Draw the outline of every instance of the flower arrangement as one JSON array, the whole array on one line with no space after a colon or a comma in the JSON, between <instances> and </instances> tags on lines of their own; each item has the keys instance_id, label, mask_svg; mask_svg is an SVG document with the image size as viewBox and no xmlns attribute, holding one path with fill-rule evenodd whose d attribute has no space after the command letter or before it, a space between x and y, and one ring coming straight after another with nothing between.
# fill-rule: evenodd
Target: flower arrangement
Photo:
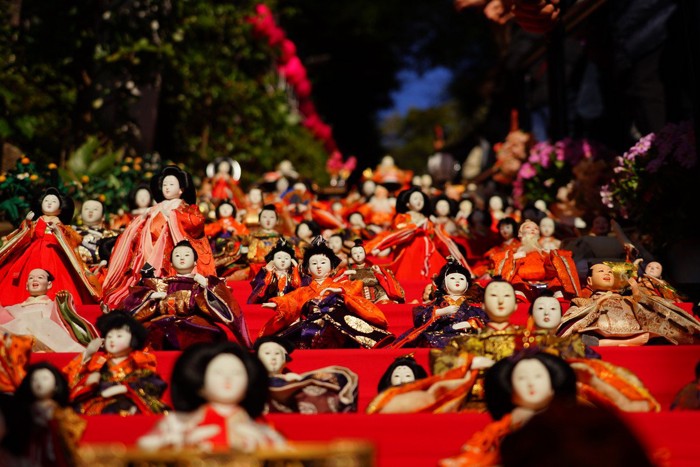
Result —
<instances>
[{"instance_id":1,"label":"flower arrangement","mask_svg":"<svg viewBox=\"0 0 700 467\"><path fill-rule=\"evenodd\" d=\"M356 167L357 161L354 156L350 156L347 161L343 161L342 154L338 151L334 151L331 155L326 164L326 169L331 177L331 186L343 186L352 172Z\"/></svg>"}]
</instances>

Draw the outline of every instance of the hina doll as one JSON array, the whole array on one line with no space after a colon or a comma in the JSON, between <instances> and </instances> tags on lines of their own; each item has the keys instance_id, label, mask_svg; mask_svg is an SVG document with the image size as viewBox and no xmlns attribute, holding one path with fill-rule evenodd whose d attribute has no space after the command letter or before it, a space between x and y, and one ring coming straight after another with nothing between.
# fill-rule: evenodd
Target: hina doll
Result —
<instances>
[{"instance_id":1,"label":"hina doll","mask_svg":"<svg viewBox=\"0 0 700 467\"><path fill-rule=\"evenodd\" d=\"M74 210L72 201L68 197L64 197L56 188L47 188L39 198L38 203L42 215L34 222L34 212L29 213L18 229L4 238L0 251L0 290L2 290L2 302L6 305L13 305L24 301L29 295L26 285L30 272L36 269L50 270L54 277L52 289L48 291L48 296L53 299L59 290L67 290L73 297L77 304L95 304L101 295L101 287L96 277L90 273L86 265L75 251L81 242L81 238L69 225Z\"/></svg>"},{"instance_id":2,"label":"hina doll","mask_svg":"<svg viewBox=\"0 0 700 467\"><path fill-rule=\"evenodd\" d=\"M302 271L309 274L311 278L309 285L301 287L283 296L270 299L263 307L273 309L276 313L263 327L260 332L260 337L275 335L285 337L293 341L297 348L326 348L361 347L372 348L393 336L386 330L388 324L384 315L379 308L363 296L363 285L361 281L337 282L333 279L332 271L339 265L339 259L319 235L305 252L302 265Z\"/></svg>"},{"instance_id":3,"label":"hina doll","mask_svg":"<svg viewBox=\"0 0 700 467\"><path fill-rule=\"evenodd\" d=\"M31 271L27 280L26 287L30 296L24 302L6 307L0 306L0 333L7 333L13 335L27 335L33 337L33 351L66 352L82 352L87 344L97 335L95 330L91 324L77 313L71 295L66 291L60 291L53 300L46 294L52 289L55 278L49 271L37 268Z\"/></svg>"},{"instance_id":4,"label":"hina doll","mask_svg":"<svg viewBox=\"0 0 700 467\"><path fill-rule=\"evenodd\" d=\"M266 265L265 257L274 247L281 236L276 227L278 223L278 215L274 205L269 204L262 207L258 217L259 229L251 233L247 256L250 268L249 279L254 278L260 269Z\"/></svg>"},{"instance_id":5,"label":"hina doll","mask_svg":"<svg viewBox=\"0 0 700 467\"><path fill-rule=\"evenodd\" d=\"M573 333L587 334L599 339L600 346L617 346L642 345L653 339L664 341L674 344L693 344L698 342L700 335L700 322L694 317L668 300L661 297L641 293L634 279L628 279L632 289L632 295L622 295L621 290L615 287L615 278L611 266L599 262L591 267L587 283L592 292L590 298L576 298L572 300L572 306L567 311L558 330L558 335L567 336Z\"/></svg>"},{"instance_id":6,"label":"hina doll","mask_svg":"<svg viewBox=\"0 0 700 467\"><path fill-rule=\"evenodd\" d=\"M427 378L428 375L425 369L419 364L416 361L412 354L396 358L383 374L379 381L377 390L378 394L391 387L396 387L422 379Z\"/></svg>"},{"instance_id":7,"label":"hina doll","mask_svg":"<svg viewBox=\"0 0 700 467\"><path fill-rule=\"evenodd\" d=\"M451 466L498 465L500 460L499 446L503 438L524 424L535 414L545 409L555 401L571 405L576 404L576 380L574 372L568 364L560 358L544 352L533 352L526 351L498 362L486 372L485 383L486 404L494 421L478 432L462 447L462 452L454 457L441 460L439 465L445 467Z\"/></svg>"},{"instance_id":8,"label":"hina doll","mask_svg":"<svg viewBox=\"0 0 700 467\"><path fill-rule=\"evenodd\" d=\"M146 329L135 319L120 311L114 311L98 317L96 325L103 338L97 338L90 342L84 352L76 356L63 370L68 379L72 403L77 412L86 415L115 414L123 416L137 414L161 414L169 408L161 399L168 384L156 373L156 358L154 354L144 349L147 333ZM104 343L105 352L97 352Z\"/></svg>"},{"instance_id":9,"label":"hina doll","mask_svg":"<svg viewBox=\"0 0 700 467\"><path fill-rule=\"evenodd\" d=\"M540 220L539 224L541 235L539 242L541 248L545 251L558 250L561 246L561 240L554 237L555 228L555 224L553 219L549 217L544 217Z\"/></svg>"},{"instance_id":10,"label":"hina doll","mask_svg":"<svg viewBox=\"0 0 700 467\"><path fill-rule=\"evenodd\" d=\"M95 267L100 263L101 259L98 252L98 242L104 238L116 237L119 233L105 227L104 218L104 206L99 200L87 200L82 204L80 217L82 222L81 226L73 227L82 238L81 244L78 247L77 251L83 261L94 271Z\"/></svg>"},{"instance_id":11,"label":"hina doll","mask_svg":"<svg viewBox=\"0 0 700 467\"><path fill-rule=\"evenodd\" d=\"M146 263L154 268L158 276L165 277L175 274L170 259L173 246L183 240L188 239L198 254L198 258L195 272L205 276L214 275L216 271L212 251L204 232L205 219L195 204L195 190L190 174L175 166L166 166L150 180L157 205L151 207L142 215L134 219L120 236L112 252L109 269L104 284L104 303L111 308L119 307L129 292L129 288L140 280L140 272Z\"/></svg>"},{"instance_id":12,"label":"hina doll","mask_svg":"<svg viewBox=\"0 0 700 467\"><path fill-rule=\"evenodd\" d=\"M245 264L243 260L243 248L242 238L249 234L248 228L243 224L236 220L237 214L236 207L227 201L223 201L216 208L217 219L213 222L205 225L204 232L209 239L213 254L218 277L228 277L232 275L237 271L244 268Z\"/></svg>"},{"instance_id":13,"label":"hina doll","mask_svg":"<svg viewBox=\"0 0 700 467\"><path fill-rule=\"evenodd\" d=\"M377 304L396 303L405 303L405 293L401 285L396 279L392 271L384 266L374 265L369 262L366 257L366 252L362 240L356 240L354 245L350 251L351 260L347 270L343 272L346 278L355 281L361 281L363 285L363 294L365 298Z\"/></svg>"},{"instance_id":14,"label":"hina doll","mask_svg":"<svg viewBox=\"0 0 700 467\"><path fill-rule=\"evenodd\" d=\"M419 188L413 187L400 193L397 200L397 215L394 220L394 230L381 238L373 240L371 250L374 255L378 255L385 248L393 247L393 261L390 266L399 281L406 280L429 279L441 269L446 262L445 258L451 255L466 264L465 260L453 240L440 229L435 229L433 223L428 219L430 207L428 197Z\"/></svg>"},{"instance_id":15,"label":"hina doll","mask_svg":"<svg viewBox=\"0 0 700 467\"><path fill-rule=\"evenodd\" d=\"M130 293L123 303L124 309L138 320L148 330L147 345L156 350L178 350L183 349L196 342L209 342L227 340L226 332L218 325L224 325L241 345L249 348L251 344L245 319L239 305L224 281L214 276L206 277L193 273L197 258L197 252L188 241L184 240L175 246L171 254L171 262L176 271L175 275L163 278L151 278L143 279L141 284L130 289Z\"/></svg>"},{"instance_id":16,"label":"hina doll","mask_svg":"<svg viewBox=\"0 0 700 467\"><path fill-rule=\"evenodd\" d=\"M452 236L458 234L458 229L457 225L453 219L457 212L457 207L455 202L451 199L444 195L442 195L433 199L432 204L432 209L433 213L431 219L436 226L442 226L446 234Z\"/></svg>"},{"instance_id":17,"label":"hina doll","mask_svg":"<svg viewBox=\"0 0 700 467\"><path fill-rule=\"evenodd\" d=\"M659 262L651 261L646 265L644 272L639 279L639 288L642 293L661 297L676 302L682 301L682 297L675 288L662 278L663 267Z\"/></svg>"},{"instance_id":18,"label":"hina doll","mask_svg":"<svg viewBox=\"0 0 700 467\"><path fill-rule=\"evenodd\" d=\"M303 221L296 225L294 236L291 239L298 257L302 257L305 251L314 239L321 234L320 226L314 221Z\"/></svg>"},{"instance_id":19,"label":"hina doll","mask_svg":"<svg viewBox=\"0 0 700 467\"><path fill-rule=\"evenodd\" d=\"M145 183L140 183L129 193L128 198L129 212L125 212L121 209L118 215L112 217L110 223L111 230L122 230L126 228L133 219L146 213L150 207L154 205L154 201L149 184Z\"/></svg>"},{"instance_id":20,"label":"hina doll","mask_svg":"<svg viewBox=\"0 0 700 467\"><path fill-rule=\"evenodd\" d=\"M334 233L327 239L328 245L336 256L341 260L338 266L338 271L342 271L348 264L348 256L343 249L344 249L344 243L342 234L338 233Z\"/></svg>"},{"instance_id":21,"label":"hina doll","mask_svg":"<svg viewBox=\"0 0 700 467\"><path fill-rule=\"evenodd\" d=\"M266 266L260 270L256 276L251 282L252 291L246 303L263 303L268 302L271 298L283 296L295 290L302 285L302 279L298 268L294 250L284 238L280 238L274 248L266 255L265 259L267 262Z\"/></svg>"},{"instance_id":22,"label":"hina doll","mask_svg":"<svg viewBox=\"0 0 700 467\"><path fill-rule=\"evenodd\" d=\"M206 343L197 344L183 351L174 366L172 378L172 399L175 412L170 413L159 422L152 431L138 440L138 446L143 449L152 450L167 448L195 447L207 451L233 449L246 452L253 452L259 449L285 448L287 444L283 437L271 427L254 420L262 414L268 395L268 378L266 370L260 360L233 342Z\"/></svg>"},{"instance_id":23,"label":"hina doll","mask_svg":"<svg viewBox=\"0 0 700 467\"><path fill-rule=\"evenodd\" d=\"M28 409L30 416L28 465L37 466L69 466L76 465L76 458L78 443L88 423L69 407L69 388L64 375L50 363L42 362L30 366L27 370L27 374L15 394L17 402Z\"/></svg>"},{"instance_id":24,"label":"hina doll","mask_svg":"<svg viewBox=\"0 0 700 467\"><path fill-rule=\"evenodd\" d=\"M291 372L286 365L291 359L290 355L295 346L287 340L276 337L266 337L257 340L255 344L255 350L258 357L268 371L270 392L266 412L271 413L300 413L304 414L357 412L358 387L358 375L347 368L333 365L305 372L300 374Z\"/></svg>"},{"instance_id":25,"label":"hina doll","mask_svg":"<svg viewBox=\"0 0 700 467\"><path fill-rule=\"evenodd\" d=\"M224 157L219 157L207 165L206 170L207 178L203 181L200 193L201 197L212 201L215 205L224 201L232 201L238 205L243 205L244 199L244 195L237 183L241 175L241 167L239 163L230 158Z\"/></svg>"},{"instance_id":26,"label":"hina doll","mask_svg":"<svg viewBox=\"0 0 700 467\"><path fill-rule=\"evenodd\" d=\"M483 310L469 303L467 292L469 285L469 272L461 265L451 258L434 279L437 290L433 302L427 306L414 307L413 316L414 327L400 336L389 346L393 348L408 347L424 347L443 348L452 338L463 335L478 333L489 319Z\"/></svg>"},{"instance_id":27,"label":"hina doll","mask_svg":"<svg viewBox=\"0 0 700 467\"><path fill-rule=\"evenodd\" d=\"M381 227L382 229L390 227L394 215L396 211L395 207L394 198L389 197L389 190L383 186L379 185L374 185L373 195L369 198L367 202L360 206L358 210L370 223Z\"/></svg>"},{"instance_id":28,"label":"hina doll","mask_svg":"<svg viewBox=\"0 0 700 467\"><path fill-rule=\"evenodd\" d=\"M499 220L496 226L502 242L491 248L484 253L484 260L473 269L477 276L481 276L494 269L494 256L509 251L515 251L521 246L520 242L516 235L518 228L517 222L512 217L506 217Z\"/></svg>"}]
</instances>

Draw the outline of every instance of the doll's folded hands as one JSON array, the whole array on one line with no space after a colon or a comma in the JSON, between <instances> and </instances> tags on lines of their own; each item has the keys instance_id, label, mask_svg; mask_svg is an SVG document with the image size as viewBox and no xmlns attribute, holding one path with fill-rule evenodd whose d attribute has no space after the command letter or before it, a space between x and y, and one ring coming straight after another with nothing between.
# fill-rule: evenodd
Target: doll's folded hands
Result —
<instances>
[{"instance_id":1,"label":"doll's folded hands","mask_svg":"<svg viewBox=\"0 0 700 467\"><path fill-rule=\"evenodd\" d=\"M122 384L111 386L105 389L101 392L101 396L105 398L113 397L120 394L124 394L129 390L126 386Z\"/></svg>"}]
</instances>

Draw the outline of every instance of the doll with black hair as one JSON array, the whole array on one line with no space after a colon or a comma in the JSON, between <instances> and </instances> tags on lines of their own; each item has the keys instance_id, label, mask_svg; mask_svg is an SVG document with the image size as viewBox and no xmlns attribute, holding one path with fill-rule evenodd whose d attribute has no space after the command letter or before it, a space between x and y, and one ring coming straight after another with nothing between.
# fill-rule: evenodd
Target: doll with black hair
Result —
<instances>
[{"instance_id":1,"label":"doll with black hair","mask_svg":"<svg viewBox=\"0 0 700 467\"><path fill-rule=\"evenodd\" d=\"M477 276L481 276L489 272L494 270L494 256L510 251L515 251L520 247L521 243L517 236L518 228L518 224L512 217L504 217L498 221L496 227L500 238L500 242L486 251L483 256L483 260L478 263L474 268L474 272Z\"/></svg>"},{"instance_id":2,"label":"doll with black hair","mask_svg":"<svg viewBox=\"0 0 700 467\"><path fill-rule=\"evenodd\" d=\"M98 241L105 238L116 237L120 232L108 228L105 223L104 208L103 204L99 200L93 199L87 199L82 204L80 212L80 221L79 225L72 227L82 238L81 244L77 247L77 252L93 273L101 260L98 253Z\"/></svg>"},{"instance_id":3,"label":"doll with black hair","mask_svg":"<svg viewBox=\"0 0 700 467\"><path fill-rule=\"evenodd\" d=\"M358 388L358 375L346 367L333 365L301 373L295 373L286 367L292 359L290 355L294 349L294 344L289 340L278 337L264 337L257 340L254 347L255 353L268 371L270 393L266 409L266 413L301 413L306 414L355 412L357 408Z\"/></svg>"},{"instance_id":4,"label":"doll with black hair","mask_svg":"<svg viewBox=\"0 0 700 467\"><path fill-rule=\"evenodd\" d=\"M459 230L454 218L458 211L457 204L454 200L443 194L433 198L431 202L432 212L431 219L436 226L442 226L446 234L451 236L458 234Z\"/></svg>"},{"instance_id":5,"label":"doll with black hair","mask_svg":"<svg viewBox=\"0 0 700 467\"><path fill-rule=\"evenodd\" d=\"M348 256L344 249L344 241L342 233L332 233L327 239L328 246L330 247L333 252L340 260L336 273L340 275L344 271L348 264Z\"/></svg>"},{"instance_id":6,"label":"doll with black hair","mask_svg":"<svg viewBox=\"0 0 700 467\"><path fill-rule=\"evenodd\" d=\"M305 252L301 271L311 276L311 283L283 296L270 299L263 307L272 309L277 312L263 327L260 332L260 337L278 335L285 337L293 341L298 348L330 348L359 347L372 348L393 336L386 331L388 324L384 315L379 308L363 296L363 284L359 281L339 282L333 279L333 270L339 265L340 260L319 235Z\"/></svg>"},{"instance_id":7,"label":"doll with black hair","mask_svg":"<svg viewBox=\"0 0 700 467\"><path fill-rule=\"evenodd\" d=\"M415 359L412 354L401 356L396 358L383 374L379 381L377 390L379 394L388 388L397 386L426 378L428 376L426 371Z\"/></svg>"},{"instance_id":8,"label":"doll with black hair","mask_svg":"<svg viewBox=\"0 0 700 467\"><path fill-rule=\"evenodd\" d=\"M575 373L565 361L558 357L539 351L526 350L499 361L486 371L485 390L487 408L494 421L478 432L462 447L462 452L457 456L439 461L441 466L498 465L500 458L499 448L503 438L524 424L537 413L545 409L554 402L572 405L576 404L576 380Z\"/></svg>"},{"instance_id":9,"label":"doll with black hair","mask_svg":"<svg viewBox=\"0 0 700 467\"><path fill-rule=\"evenodd\" d=\"M258 229L252 232L249 237L249 243L248 247L247 258L250 269L248 279L253 279L257 274L267 263L265 259L266 255L272 250L282 236L278 228L279 216L276 207L271 204L266 204L261 209L258 216Z\"/></svg>"},{"instance_id":10,"label":"doll with black hair","mask_svg":"<svg viewBox=\"0 0 700 467\"><path fill-rule=\"evenodd\" d=\"M140 272L146 262L154 267L158 276L166 277L175 273L170 260L170 255L175 244L185 239L189 241L197 252L198 258L195 272L206 276L216 274L215 265L210 245L203 231L205 220L195 203L195 190L192 178L189 173L173 165L164 168L151 178L151 189L157 204L151 207L142 215L134 219L120 236L113 250L109 268L104 284L104 303L113 309L119 307L128 293L130 287L137 284L140 279Z\"/></svg>"},{"instance_id":11,"label":"doll with black hair","mask_svg":"<svg viewBox=\"0 0 700 467\"><path fill-rule=\"evenodd\" d=\"M250 452L260 449L280 448L286 445L284 438L271 427L255 420L262 414L268 394L268 377L265 368L258 358L234 343L223 342L207 344L202 343L191 346L182 353L175 364L172 376L172 399L175 412L170 413L157 424L153 431L137 440L140 448L151 450L169 447L193 446L204 450L223 449L233 449Z\"/></svg>"},{"instance_id":12,"label":"doll with black hair","mask_svg":"<svg viewBox=\"0 0 700 467\"><path fill-rule=\"evenodd\" d=\"M129 193L127 197L129 212L120 211L116 216L111 216L110 223L110 228L114 230L122 230L126 228L133 219L145 214L154 203L154 199L150 188L150 184L145 182L139 182Z\"/></svg>"},{"instance_id":13,"label":"doll with black hair","mask_svg":"<svg viewBox=\"0 0 700 467\"><path fill-rule=\"evenodd\" d=\"M392 271L384 266L378 265L374 265L367 259L366 251L362 240L356 239L350 251L349 267L343 273L345 277L340 280L348 280L361 281L363 284L363 291L364 297L376 304L399 303L404 303L405 299L405 293L403 288L394 275Z\"/></svg>"},{"instance_id":14,"label":"doll with black hair","mask_svg":"<svg viewBox=\"0 0 700 467\"><path fill-rule=\"evenodd\" d=\"M367 244L373 255L379 255L382 249L393 248L393 261L389 266L399 281L406 280L429 279L445 265L447 256L452 256L466 267L466 261L454 241L440 228L436 229L433 223L429 218L430 212L430 206L428 196L417 187L413 187L398 194L396 209L397 214L394 219L392 231L378 237Z\"/></svg>"},{"instance_id":15,"label":"doll with black hair","mask_svg":"<svg viewBox=\"0 0 700 467\"><path fill-rule=\"evenodd\" d=\"M248 228L237 220L237 211L236 206L227 201L223 201L216 208L216 220L210 223L205 225L204 230L205 234L208 238L213 252L218 277L228 277L234 274L238 271L246 267L243 244L245 237L250 234Z\"/></svg>"},{"instance_id":16,"label":"doll with black hair","mask_svg":"<svg viewBox=\"0 0 700 467\"><path fill-rule=\"evenodd\" d=\"M76 251L83 239L69 226L75 209L71 199L52 187L45 190L37 201L35 210L30 212L17 230L4 237L0 249L0 287L3 305L13 305L24 301L29 295L26 286L29 273L37 268L50 270L54 277L53 286L48 295L52 300L58 291L67 290L73 297L77 304L93 304L100 298L102 290L96 277L89 272L88 268ZM41 216L34 220L35 212L42 212Z\"/></svg>"},{"instance_id":17,"label":"doll with black hair","mask_svg":"<svg viewBox=\"0 0 700 467\"><path fill-rule=\"evenodd\" d=\"M78 355L62 370L67 376L70 389L72 403L76 411L84 415L116 414L124 416L140 413L149 414L161 414L169 408L160 400L168 384L157 373L155 355L144 348L148 331L132 317L121 311L115 311L98 317L96 324L102 338L96 338L88 345L84 353ZM98 352L104 343L104 352Z\"/></svg>"},{"instance_id":18,"label":"doll with black hair","mask_svg":"<svg viewBox=\"0 0 700 467\"><path fill-rule=\"evenodd\" d=\"M308 283L308 281L303 281L299 270L293 247L283 238L280 238L275 246L265 257L267 264L257 274L251 282L252 291L246 303L263 303L268 302L271 298L282 296L291 292L299 287Z\"/></svg>"},{"instance_id":19,"label":"doll with black hair","mask_svg":"<svg viewBox=\"0 0 700 467\"><path fill-rule=\"evenodd\" d=\"M29 442L28 457L31 465L52 466L61 466L74 465L76 461L77 446L87 424L85 420L76 414L69 405L69 388L65 377L58 369L48 362L42 362L29 366L26 375L15 394L17 402L30 413Z\"/></svg>"},{"instance_id":20,"label":"doll with black hair","mask_svg":"<svg viewBox=\"0 0 700 467\"><path fill-rule=\"evenodd\" d=\"M238 303L224 280L214 276L206 277L193 273L197 258L197 252L188 241L184 240L176 245L171 254L171 262L177 273L169 277L144 279L140 285L132 287L123 304L125 310L145 326L148 331L147 345L156 350L178 350L183 349L196 342L214 342L228 339L226 333L221 326L225 326L239 343L247 348L251 346L246 320Z\"/></svg>"},{"instance_id":21,"label":"doll with black hair","mask_svg":"<svg viewBox=\"0 0 700 467\"><path fill-rule=\"evenodd\" d=\"M294 246L297 257L303 257L305 251L309 246L315 237L321 235L321 227L314 221L308 219L297 224L294 230L294 236L290 237L290 241Z\"/></svg>"},{"instance_id":22,"label":"doll with black hair","mask_svg":"<svg viewBox=\"0 0 700 467\"><path fill-rule=\"evenodd\" d=\"M434 278L436 289L433 301L426 306L418 306L413 309L413 317L414 327L408 330L389 346L393 348L410 347L423 347L442 348L452 339L459 336L478 333L489 320L485 312L480 308L472 304L469 299L469 280L471 276L468 270L452 258L449 258L447 263Z\"/></svg>"}]
</instances>

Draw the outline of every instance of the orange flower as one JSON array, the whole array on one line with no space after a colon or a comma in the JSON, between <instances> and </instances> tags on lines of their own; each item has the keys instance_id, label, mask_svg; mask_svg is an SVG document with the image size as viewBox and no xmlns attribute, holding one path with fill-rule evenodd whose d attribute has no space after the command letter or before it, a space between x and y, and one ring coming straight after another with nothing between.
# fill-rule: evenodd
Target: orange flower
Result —
<instances>
[{"instance_id":1,"label":"orange flower","mask_svg":"<svg viewBox=\"0 0 700 467\"><path fill-rule=\"evenodd\" d=\"M34 174L33 174L29 177L30 181L35 181L39 179L38 175Z\"/></svg>"},{"instance_id":2,"label":"orange flower","mask_svg":"<svg viewBox=\"0 0 700 467\"><path fill-rule=\"evenodd\" d=\"M21 163L25 165L26 165L30 163L30 159L28 158L29 157L23 156L21 160Z\"/></svg>"},{"instance_id":3,"label":"orange flower","mask_svg":"<svg viewBox=\"0 0 700 467\"><path fill-rule=\"evenodd\" d=\"M122 173L123 172L127 172L129 171L129 167L125 165L124 164L121 168Z\"/></svg>"},{"instance_id":4,"label":"orange flower","mask_svg":"<svg viewBox=\"0 0 700 467\"><path fill-rule=\"evenodd\" d=\"M81 178L81 182L84 183L84 184L89 182L89 176L85 175L84 174Z\"/></svg>"},{"instance_id":5,"label":"orange flower","mask_svg":"<svg viewBox=\"0 0 700 467\"><path fill-rule=\"evenodd\" d=\"M106 201L106 196L104 194L100 194L98 197L98 200L103 203Z\"/></svg>"},{"instance_id":6,"label":"orange flower","mask_svg":"<svg viewBox=\"0 0 700 467\"><path fill-rule=\"evenodd\" d=\"M6 177L3 173L3 175L0 175L0 183L4 182L6 181Z\"/></svg>"},{"instance_id":7,"label":"orange flower","mask_svg":"<svg viewBox=\"0 0 700 467\"><path fill-rule=\"evenodd\" d=\"M49 170L53 170L57 169L57 165L55 163L51 163L47 165Z\"/></svg>"}]
</instances>

